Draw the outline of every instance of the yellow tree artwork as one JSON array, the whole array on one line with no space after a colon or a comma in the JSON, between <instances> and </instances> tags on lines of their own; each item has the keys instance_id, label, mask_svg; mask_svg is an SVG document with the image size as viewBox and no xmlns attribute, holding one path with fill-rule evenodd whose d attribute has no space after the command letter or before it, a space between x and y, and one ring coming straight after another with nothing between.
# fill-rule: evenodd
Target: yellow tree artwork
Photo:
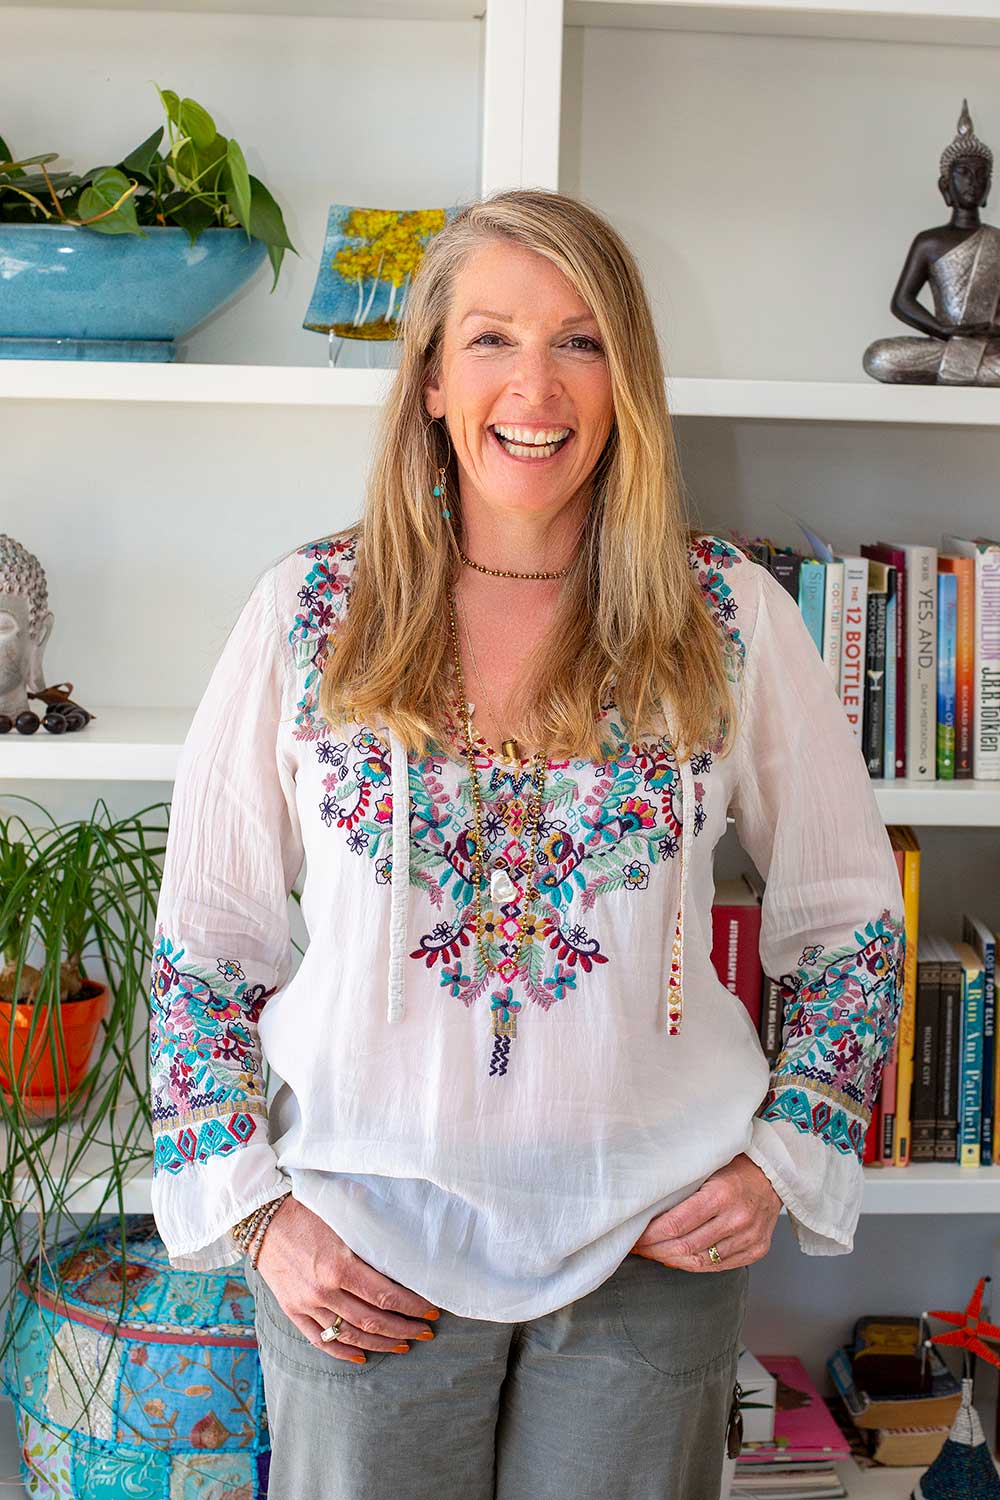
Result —
<instances>
[{"instance_id":1,"label":"yellow tree artwork","mask_svg":"<svg viewBox=\"0 0 1000 1500\"><path fill-rule=\"evenodd\" d=\"M390 210L334 205L329 210L326 239L319 274L303 324L306 329L346 338L389 341L398 337L398 324L405 308L408 288L429 241L458 209Z\"/></svg>"}]
</instances>

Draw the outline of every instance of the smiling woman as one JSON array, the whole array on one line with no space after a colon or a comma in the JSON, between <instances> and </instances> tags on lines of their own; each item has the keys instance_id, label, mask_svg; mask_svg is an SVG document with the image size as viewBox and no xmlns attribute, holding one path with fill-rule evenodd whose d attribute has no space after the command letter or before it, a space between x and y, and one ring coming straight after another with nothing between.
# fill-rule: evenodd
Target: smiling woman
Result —
<instances>
[{"instance_id":1,"label":"smiling woman","mask_svg":"<svg viewBox=\"0 0 1000 1500\"><path fill-rule=\"evenodd\" d=\"M178 766L154 957L152 1071L157 1144L153 1207L173 1264L191 1269L247 1259L260 1292L258 1325L277 1494L384 1500L717 1500L750 1265L766 1254L782 1201L806 1254L847 1253L860 1212L863 1137L897 1021L903 948L901 886L863 758L797 606L772 575L723 538L688 527L649 304L633 256L607 220L569 196L523 189L471 204L433 239L410 289L399 369L385 405L360 521L295 547L259 579L213 675ZM771 1069L744 1008L718 980L710 959L713 853L733 807L740 839L765 878L760 957L786 997L784 1047ZM286 895L302 863L309 948L292 977ZM264 1057L284 1082L268 1110L261 1080Z\"/></svg>"}]
</instances>

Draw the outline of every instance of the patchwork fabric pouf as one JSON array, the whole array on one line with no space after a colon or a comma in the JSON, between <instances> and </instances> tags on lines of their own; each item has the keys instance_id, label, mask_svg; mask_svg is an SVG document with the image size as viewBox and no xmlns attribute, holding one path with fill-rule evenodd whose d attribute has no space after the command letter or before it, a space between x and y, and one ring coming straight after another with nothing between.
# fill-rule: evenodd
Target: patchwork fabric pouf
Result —
<instances>
[{"instance_id":1,"label":"patchwork fabric pouf","mask_svg":"<svg viewBox=\"0 0 1000 1500\"><path fill-rule=\"evenodd\" d=\"M0 1371L0 1380L15 1406L20 1442L21 1479L28 1494L51 1500L264 1500L271 1452L254 1326L254 1302L240 1266L202 1273L172 1269L151 1215L127 1215L124 1257L118 1218L97 1224L78 1248L51 1246L37 1287L20 1283L12 1292L5 1337L12 1339ZM125 1282L124 1317L118 1313ZM31 1283L40 1278L33 1262Z\"/></svg>"}]
</instances>

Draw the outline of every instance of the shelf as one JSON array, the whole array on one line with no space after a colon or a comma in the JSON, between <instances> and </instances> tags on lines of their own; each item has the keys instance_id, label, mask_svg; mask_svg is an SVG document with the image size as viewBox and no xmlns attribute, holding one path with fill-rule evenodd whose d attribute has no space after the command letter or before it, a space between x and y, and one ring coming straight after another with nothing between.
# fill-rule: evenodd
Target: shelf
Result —
<instances>
[{"instance_id":1,"label":"shelf","mask_svg":"<svg viewBox=\"0 0 1000 1500\"><path fill-rule=\"evenodd\" d=\"M866 1168L862 1214L932 1215L960 1213L996 1215L1000 1210L1000 1167L962 1168L950 1163L928 1163L899 1168ZM88 1179L99 1178L110 1155L105 1147L90 1147L82 1170L70 1180L78 1185L78 1196L73 1199L74 1211L92 1212L103 1195ZM150 1212L151 1167L140 1165L126 1186L125 1203L127 1212ZM57 1181L63 1180L59 1163L72 1147L75 1131L72 1126L62 1135L50 1175ZM20 1199L33 1193L33 1187L17 1178L15 1191Z\"/></svg>"},{"instance_id":2,"label":"shelf","mask_svg":"<svg viewBox=\"0 0 1000 1500\"><path fill-rule=\"evenodd\" d=\"M831 0L684 0L567 0L564 19L569 26L599 26L641 29L703 31L858 40L917 42L939 45L1000 45L1000 3L996 0L954 0L950 5L937 0Z\"/></svg>"},{"instance_id":3,"label":"shelf","mask_svg":"<svg viewBox=\"0 0 1000 1500\"><path fill-rule=\"evenodd\" d=\"M41 729L29 737L14 732L0 736L0 780L45 780L172 781L176 770L177 758L194 711L186 708L160 708L94 707L95 719L81 732L56 737ZM923 782L902 779L872 781L885 822L927 826L1000 827L1000 781Z\"/></svg>"},{"instance_id":4,"label":"shelf","mask_svg":"<svg viewBox=\"0 0 1000 1500\"><path fill-rule=\"evenodd\" d=\"M30 0L35 9L55 8L80 11L99 9L106 11L187 12L298 17L340 18L402 20L469 20L482 18L486 8L486 0ZM25 3L25 0L0 0L0 10Z\"/></svg>"},{"instance_id":5,"label":"shelf","mask_svg":"<svg viewBox=\"0 0 1000 1500\"><path fill-rule=\"evenodd\" d=\"M960 1213L979 1214L996 1214L1000 1209L1000 1166L963 1168L953 1163L916 1163L903 1168L865 1167L864 1172L865 1185L862 1212L866 1214Z\"/></svg>"},{"instance_id":6,"label":"shelf","mask_svg":"<svg viewBox=\"0 0 1000 1500\"><path fill-rule=\"evenodd\" d=\"M23 360L0 361L0 399L109 401L114 402L185 402L245 405L375 407L382 403L395 376L395 369L338 368L264 365ZM874 381L790 381L689 377L669 377L666 383L668 403L673 416L943 426L1000 426L1000 390L977 387L888 386Z\"/></svg>"},{"instance_id":7,"label":"shelf","mask_svg":"<svg viewBox=\"0 0 1000 1500\"><path fill-rule=\"evenodd\" d=\"M26 737L14 731L0 737L0 779L27 780L173 781L178 755L193 714L191 709L113 707L91 709L95 717L82 731L56 736L41 728L34 734Z\"/></svg>"}]
</instances>

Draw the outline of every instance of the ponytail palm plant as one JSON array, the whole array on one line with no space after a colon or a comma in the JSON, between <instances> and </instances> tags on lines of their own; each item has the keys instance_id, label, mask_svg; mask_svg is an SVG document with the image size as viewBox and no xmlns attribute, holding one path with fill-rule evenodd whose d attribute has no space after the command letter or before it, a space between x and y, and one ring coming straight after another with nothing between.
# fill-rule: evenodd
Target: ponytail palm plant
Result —
<instances>
[{"instance_id":1,"label":"ponytail palm plant","mask_svg":"<svg viewBox=\"0 0 1000 1500\"><path fill-rule=\"evenodd\" d=\"M82 1245L101 1215L118 1214L124 1248L127 1185L131 1177L150 1174L152 1154L148 1092L149 962L170 804L157 802L127 817L115 818L100 798L89 817L60 824L36 801L5 796L4 803L21 801L37 812L34 827L17 814L0 819L0 1000L8 1002L0 1013L0 1066L5 1086L0 1092L0 1244L11 1275L11 1289L0 1310L6 1310L19 1278L33 1291L38 1286L47 1244ZM64 1022L72 1013L72 1002L96 982L107 986L106 1008L90 1059L78 1084L68 1090ZM40 1046L51 1057L56 1096L40 1120L31 1109L30 1077L23 1076L28 1057L36 1067ZM14 1052L14 1006L30 1009L30 1038L19 1068ZM10 1322L4 1317L0 1361L12 1340ZM120 1316L124 1315L129 1290L123 1277Z\"/></svg>"}]
</instances>

